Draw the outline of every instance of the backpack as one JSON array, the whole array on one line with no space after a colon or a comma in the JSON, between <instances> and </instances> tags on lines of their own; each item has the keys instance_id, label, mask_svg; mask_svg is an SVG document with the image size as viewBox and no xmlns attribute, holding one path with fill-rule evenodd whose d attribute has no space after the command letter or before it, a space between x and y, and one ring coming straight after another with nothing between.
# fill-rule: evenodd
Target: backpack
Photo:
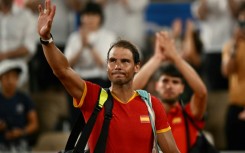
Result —
<instances>
[{"instance_id":1,"label":"backpack","mask_svg":"<svg viewBox=\"0 0 245 153\"><path fill-rule=\"evenodd\" d=\"M86 153L90 151L85 149L88 139L98 114L100 112L104 105L105 105L105 115L103 124L101 132L98 140L96 145L94 153L103 153L105 152L106 142L110 121L112 117L113 99L111 94L109 88L104 88L106 89L101 88L100 94L98 98L97 103L91 116L86 124L83 116L82 113L80 113L73 127L65 147L65 151L61 151L58 153ZM150 95L151 94L144 90L136 90L136 92L140 95L142 100L146 103L149 114L151 124L154 136L154 141L153 152L158 153L159 153L159 148L158 150L157 142L155 124L155 116L153 108L152 110L152 105ZM78 138L80 134L80 138L78 140Z\"/></svg>"}]
</instances>

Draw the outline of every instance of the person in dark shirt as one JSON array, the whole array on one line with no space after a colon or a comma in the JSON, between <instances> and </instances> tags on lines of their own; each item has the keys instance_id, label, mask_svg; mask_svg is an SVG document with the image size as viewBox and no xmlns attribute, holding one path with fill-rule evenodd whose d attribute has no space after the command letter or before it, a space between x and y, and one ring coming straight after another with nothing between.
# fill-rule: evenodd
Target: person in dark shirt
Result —
<instances>
[{"instance_id":1,"label":"person in dark shirt","mask_svg":"<svg viewBox=\"0 0 245 153\"><path fill-rule=\"evenodd\" d=\"M24 151L28 149L28 138L37 131L38 127L38 123L37 114L35 109L34 104L30 97L26 94L22 92L18 91L18 84L19 78L22 73L22 63L18 61L14 60L5 60L0 63L0 81L1 85L0 100L0 151Z\"/></svg>"}]
</instances>

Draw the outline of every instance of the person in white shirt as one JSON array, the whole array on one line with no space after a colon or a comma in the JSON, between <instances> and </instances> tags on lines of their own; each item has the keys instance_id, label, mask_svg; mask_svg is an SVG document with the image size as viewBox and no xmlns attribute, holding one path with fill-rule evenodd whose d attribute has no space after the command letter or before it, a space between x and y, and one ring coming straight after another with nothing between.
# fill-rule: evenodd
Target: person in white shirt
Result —
<instances>
[{"instance_id":1,"label":"person in white shirt","mask_svg":"<svg viewBox=\"0 0 245 153\"><path fill-rule=\"evenodd\" d=\"M121 37L121 38L129 40L135 44L141 49L145 49L145 45L146 43L145 39L146 29L146 23L144 19L145 11L145 10L148 5L150 1L148 0L94 0L99 3L103 6L103 7L105 11L105 27L110 30L111 30L117 34L117 36Z\"/></svg>"},{"instance_id":2,"label":"person in white shirt","mask_svg":"<svg viewBox=\"0 0 245 153\"><path fill-rule=\"evenodd\" d=\"M99 4L92 2L88 2L85 7L81 14L80 18L81 20L81 24L78 30L74 32L69 36L64 53L68 60L70 64L79 75L86 80L98 84L103 87L110 87L110 82L107 77L106 68L107 51L111 44L116 41L116 36L113 32L106 30L103 26L104 17L102 8ZM74 107L71 105L71 115L74 111ZM72 121L75 117L71 117ZM69 104L72 104L70 101Z\"/></svg>"},{"instance_id":3,"label":"person in white shirt","mask_svg":"<svg viewBox=\"0 0 245 153\"><path fill-rule=\"evenodd\" d=\"M26 64L24 69L24 73L23 77L20 78L20 82L19 86L27 85L28 81L28 73L27 64L34 54L36 50L36 24L33 24L33 17L30 11L26 9L22 8L20 8L13 3L15 1L11 0L0 0L0 61L2 61L6 59L14 59L24 61Z\"/></svg>"},{"instance_id":4,"label":"person in white shirt","mask_svg":"<svg viewBox=\"0 0 245 153\"><path fill-rule=\"evenodd\" d=\"M213 134L216 146L220 149L225 149L224 124L225 112L227 108L228 100L228 81L221 73L221 54L224 43L231 37L234 24L234 19L236 16L236 10L235 8L236 0L195 0L192 6L193 15L196 19L200 29L200 36L203 43L204 50L203 51L203 60L202 62L203 70L202 74L209 91L208 103L207 112L208 112L206 128L208 130Z\"/></svg>"}]
</instances>

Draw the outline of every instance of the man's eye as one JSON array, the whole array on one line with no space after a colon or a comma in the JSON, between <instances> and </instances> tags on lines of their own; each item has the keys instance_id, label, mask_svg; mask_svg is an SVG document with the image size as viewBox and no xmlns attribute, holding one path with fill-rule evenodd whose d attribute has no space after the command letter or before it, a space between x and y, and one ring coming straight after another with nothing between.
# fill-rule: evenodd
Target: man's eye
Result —
<instances>
[{"instance_id":1,"label":"man's eye","mask_svg":"<svg viewBox=\"0 0 245 153\"><path fill-rule=\"evenodd\" d=\"M122 60L123 63L129 63L130 61L126 59Z\"/></svg>"}]
</instances>

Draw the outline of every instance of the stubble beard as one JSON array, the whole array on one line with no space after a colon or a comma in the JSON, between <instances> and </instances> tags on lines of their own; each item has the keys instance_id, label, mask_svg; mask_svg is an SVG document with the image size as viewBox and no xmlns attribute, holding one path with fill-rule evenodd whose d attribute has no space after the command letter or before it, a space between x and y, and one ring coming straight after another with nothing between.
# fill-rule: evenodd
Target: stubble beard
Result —
<instances>
[{"instance_id":1,"label":"stubble beard","mask_svg":"<svg viewBox=\"0 0 245 153\"><path fill-rule=\"evenodd\" d=\"M178 102L178 98L162 98L162 102L168 104L169 105L173 105Z\"/></svg>"}]
</instances>

